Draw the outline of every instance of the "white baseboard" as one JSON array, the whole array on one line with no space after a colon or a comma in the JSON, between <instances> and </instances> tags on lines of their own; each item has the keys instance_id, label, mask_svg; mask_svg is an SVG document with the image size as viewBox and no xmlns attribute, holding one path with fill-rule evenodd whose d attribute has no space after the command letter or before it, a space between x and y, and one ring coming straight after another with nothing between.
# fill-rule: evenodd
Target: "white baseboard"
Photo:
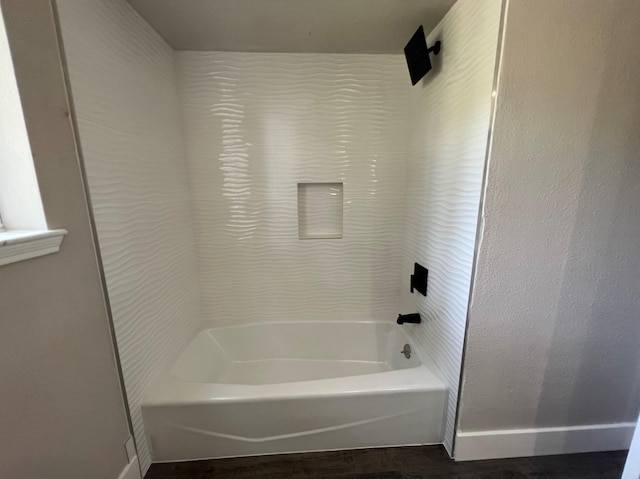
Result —
<instances>
[{"instance_id":1,"label":"white baseboard","mask_svg":"<svg viewBox=\"0 0 640 479\"><path fill-rule=\"evenodd\" d=\"M141 479L139 464L137 454L123 470L118 479Z\"/></svg>"},{"instance_id":2,"label":"white baseboard","mask_svg":"<svg viewBox=\"0 0 640 479\"><path fill-rule=\"evenodd\" d=\"M612 424L565 427L468 432L460 431L456 434L454 457L456 461L461 461L519 457L604 451L628 449L635 429L635 423L618 423Z\"/></svg>"}]
</instances>

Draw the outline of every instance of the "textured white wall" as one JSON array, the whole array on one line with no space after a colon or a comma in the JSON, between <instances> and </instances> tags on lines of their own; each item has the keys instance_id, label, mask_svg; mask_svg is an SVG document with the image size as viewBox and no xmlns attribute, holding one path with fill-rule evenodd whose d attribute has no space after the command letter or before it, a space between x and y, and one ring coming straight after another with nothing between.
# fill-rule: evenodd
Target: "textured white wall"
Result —
<instances>
[{"instance_id":1,"label":"textured white wall","mask_svg":"<svg viewBox=\"0 0 640 479\"><path fill-rule=\"evenodd\" d=\"M470 280L472 269L480 196L489 130L493 83L501 7L500 0L459 0L428 37L429 46L437 40L443 41L441 54L433 59L435 69L412 90L412 131L407 171L406 229L402 268L402 308L405 313L419 311L424 323L416 327L408 326L423 350L429 354L440 369L450 391L445 433L445 445L451 451L455 422L456 402L465 330ZM428 293L426 298L418 293L410 294L409 281L416 261L429 269Z\"/></svg>"},{"instance_id":2,"label":"textured white wall","mask_svg":"<svg viewBox=\"0 0 640 479\"><path fill-rule=\"evenodd\" d=\"M139 406L144 388L152 377L178 352L196 331L200 322L199 296L187 182L177 96L173 51L131 8L124 0L58 0L61 25L80 133L82 150L86 166L125 383L143 472L150 462Z\"/></svg>"},{"instance_id":3,"label":"textured white wall","mask_svg":"<svg viewBox=\"0 0 640 479\"><path fill-rule=\"evenodd\" d=\"M484 211L484 225L471 308L460 417L460 431L473 431L599 424L635 421L639 407L640 377L640 209L640 56L637 52L640 28L640 3L633 1L538 1L510 0Z\"/></svg>"},{"instance_id":4,"label":"textured white wall","mask_svg":"<svg viewBox=\"0 0 640 479\"><path fill-rule=\"evenodd\" d=\"M411 88L402 55L274 54L178 52L179 85L193 202L204 318L220 325L279 320L394 319L397 312L404 212L406 148L408 123L408 94ZM298 240L297 182L344 182L344 237L338 240Z\"/></svg>"}]
</instances>

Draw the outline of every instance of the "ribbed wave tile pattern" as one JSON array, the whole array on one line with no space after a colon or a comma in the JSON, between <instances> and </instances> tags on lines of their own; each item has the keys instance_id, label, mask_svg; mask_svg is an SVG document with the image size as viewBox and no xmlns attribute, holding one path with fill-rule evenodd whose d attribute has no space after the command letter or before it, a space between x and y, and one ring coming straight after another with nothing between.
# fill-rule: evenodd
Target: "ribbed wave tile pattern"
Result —
<instances>
[{"instance_id":1,"label":"ribbed wave tile pattern","mask_svg":"<svg viewBox=\"0 0 640 479\"><path fill-rule=\"evenodd\" d=\"M424 324L413 330L422 350L429 354L440 369L444 380L449 387L449 400L444 443L451 452L455 422L456 402L464 338L482 179L490 122L491 101L501 6L500 0L458 0L442 21L428 37L430 45L436 40L442 40L442 52L434 61L436 68L413 90L412 107L413 124L407 172L407 217L402 276L402 307L407 312L419 310ZM415 261L429 268L428 297L409 294L409 279Z\"/></svg>"},{"instance_id":2,"label":"ribbed wave tile pattern","mask_svg":"<svg viewBox=\"0 0 640 479\"><path fill-rule=\"evenodd\" d=\"M179 92L182 107L202 294L203 317L218 326L274 320L330 320L372 318L393 320L398 305L402 239L404 227L406 144L408 139L408 101L411 89L402 55L224 53L220 52L177 52ZM322 183L343 183L343 239L298 239L298 182Z\"/></svg>"},{"instance_id":3,"label":"ribbed wave tile pattern","mask_svg":"<svg viewBox=\"0 0 640 479\"><path fill-rule=\"evenodd\" d=\"M177 102L174 53L146 23L139 18L124 0L58 0L63 39L68 62L72 91L102 254L126 389L130 405L141 466L144 472L151 463L139 407L143 390L149 381L184 345L196 332L200 323L199 293L179 109Z\"/></svg>"}]
</instances>

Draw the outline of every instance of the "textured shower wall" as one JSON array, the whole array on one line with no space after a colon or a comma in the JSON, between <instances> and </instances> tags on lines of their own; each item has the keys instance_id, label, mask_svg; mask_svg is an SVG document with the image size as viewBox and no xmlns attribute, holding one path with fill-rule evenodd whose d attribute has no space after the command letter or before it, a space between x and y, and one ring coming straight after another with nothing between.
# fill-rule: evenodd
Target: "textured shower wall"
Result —
<instances>
[{"instance_id":1,"label":"textured shower wall","mask_svg":"<svg viewBox=\"0 0 640 479\"><path fill-rule=\"evenodd\" d=\"M150 463L139 406L144 388L152 377L177 353L197 330L200 318L198 285L177 94L173 52L160 38L123 0L57 0L80 136L103 259L123 373L143 473Z\"/></svg>"},{"instance_id":2,"label":"textured shower wall","mask_svg":"<svg viewBox=\"0 0 640 479\"><path fill-rule=\"evenodd\" d=\"M491 102L501 6L500 0L459 0L428 37L430 46L435 40L442 40L442 52L434 61L434 70L412 90L412 132L407 170L407 219L402 271L402 307L404 312L421 312L423 324L410 328L422 350L428 353L440 369L443 379L449 387L449 400L445 432L445 445L451 451L455 424L456 402L463 346L478 213L490 120ZM428 297L409 293L409 280L415 261L429 268Z\"/></svg>"},{"instance_id":3,"label":"textured shower wall","mask_svg":"<svg viewBox=\"0 0 640 479\"><path fill-rule=\"evenodd\" d=\"M408 96L412 92L402 55L219 53L179 52L177 58L180 94L192 194L204 318L218 325L280 320L394 319L397 314L404 215ZM343 239L298 240L297 182L344 182L344 235Z\"/></svg>"}]
</instances>

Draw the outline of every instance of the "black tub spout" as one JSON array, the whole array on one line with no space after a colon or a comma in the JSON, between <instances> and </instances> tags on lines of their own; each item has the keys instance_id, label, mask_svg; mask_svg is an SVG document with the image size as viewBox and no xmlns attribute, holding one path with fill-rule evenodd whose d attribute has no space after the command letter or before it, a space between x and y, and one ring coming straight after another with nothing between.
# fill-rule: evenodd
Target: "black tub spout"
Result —
<instances>
[{"instance_id":1,"label":"black tub spout","mask_svg":"<svg viewBox=\"0 0 640 479\"><path fill-rule=\"evenodd\" d=\"M399 314L397 320L397 324L403 325L401 324L408 323L417 324L421 323L421 318L419 313L414 313L410 314L406 314L406 315Z\"/></svg>"}]
</instances>

